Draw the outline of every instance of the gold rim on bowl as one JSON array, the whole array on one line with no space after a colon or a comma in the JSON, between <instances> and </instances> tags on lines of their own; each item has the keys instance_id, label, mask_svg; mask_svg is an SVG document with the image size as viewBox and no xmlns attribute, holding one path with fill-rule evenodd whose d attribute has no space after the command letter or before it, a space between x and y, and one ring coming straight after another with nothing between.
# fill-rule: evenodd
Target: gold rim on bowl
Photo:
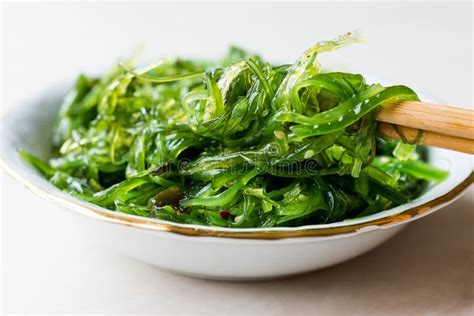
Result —
<instances>
[{"instance_id":1,"label":"gold rim on bowl","mask_svg":"<svg viewBox=\"0 0 474 316\"><path fill-rule=\"evenodd\" d=\"M203 228L197 227L178 226L171 222L167 223L159 222L145 218L132 216L126 214L108 210L108 211L90 207L75 202L53 193L47 191L31 182L11 167L7 165L3 159L0 159L0 165L7 173L38 195L66 206L84 215L106 221L149 230L162 231L188 236L209 237L234 238L241 239L265 239L270 240L299 237L323 237L355 233L366 227L374 226L378 228L383 228L387 226L403 222L427 212L433 208L449 201L457 197L474 182L474 171L463 181L447 193L437 198L394 215L361 223L344 226L323 228L303 228L292 230L276 230L249 231L215 230L210 227L203 226Z\"/></svg>"}]
</instances>

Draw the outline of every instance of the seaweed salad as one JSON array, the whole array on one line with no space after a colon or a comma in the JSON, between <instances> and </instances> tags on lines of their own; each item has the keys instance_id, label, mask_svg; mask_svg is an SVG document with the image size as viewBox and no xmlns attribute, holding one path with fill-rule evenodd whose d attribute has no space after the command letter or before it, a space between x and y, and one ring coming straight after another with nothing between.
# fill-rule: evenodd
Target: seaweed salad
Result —
<instances>
[{"instance_id":1,"label":"seaweed salad","mask_svg":"<svg viewBox=\"0 0 474 316\"><path fill-rule=\"evenodd\" d=\"M376 112L383 102L397 100L418 100L416 93L404 85L388 86L367 83L360 74L322 71L316 56L361 40L348 33L333 40L320 42L307 50L291 65L275 65L234 46L223 59L216 61L177 59L161 60L149 66L137 68L130 62L120 63L99 79L81 74L62 104L54 131L52 158L45 162L20 149L20 155L42 173L53 185L79 198L114 211L180 223L242 228L292 226L327 223L373 214L407 202L419 196L429 182L440 182L446 177L446 172L433 168L424 162L426 156L423 147L401 142L383 140L377 133Z\"/></svg>"}]
</instances>

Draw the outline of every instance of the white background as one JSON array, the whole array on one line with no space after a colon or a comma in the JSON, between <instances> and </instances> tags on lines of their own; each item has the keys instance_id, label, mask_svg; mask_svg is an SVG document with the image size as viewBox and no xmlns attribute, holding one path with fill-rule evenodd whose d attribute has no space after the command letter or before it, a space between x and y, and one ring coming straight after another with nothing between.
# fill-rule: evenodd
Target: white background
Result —
<instances>
[{"instance_id":1,"label":"white background","mask_svg":"<svg viewBox=\"0 0 474 316\"><path fill-rule=\"evenodd\" d=\"M77 216L65 215L51 204L34 195L2 173L1 182L3 308L6 313L23 312L141 313L152 312L172 313L299 314L343 314L349 312L359 314L466 314L474 313L474 193L472 189L460 200L445 209L415 223L381 247L352 261L317 272L284 281L260 283L228 283L197 280L169 274L98 247L85 230L74 227ZM368 3L262 4L182 4L96 4L92 3L60 4L2 4L2 93L1 112L5 113L23 99L53 84L72 78L80 72L94 72L105 68L143 44L147 49L146 59L178 54L195 57L220 57L229 44L237 44L255 51L272 60L290 62L315 41L356 29L360 30L369 41L321 57L323 65L341 70L375 74L392 82L405 84L416 90L428 92L444 102L469 108L473 103L472 3Z\"/></svg>"}]
</instances>

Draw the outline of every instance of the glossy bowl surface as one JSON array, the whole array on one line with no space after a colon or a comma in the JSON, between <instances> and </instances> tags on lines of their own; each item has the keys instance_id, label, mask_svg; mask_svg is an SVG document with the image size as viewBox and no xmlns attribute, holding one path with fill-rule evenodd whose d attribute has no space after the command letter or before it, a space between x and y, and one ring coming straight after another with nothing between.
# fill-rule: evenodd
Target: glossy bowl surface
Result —
<instances>
[{"instance_id":1,"label":"glossy bowl surface","mask_svg":"<svg viewBox=\"0 0 474 316\"><path fill-rule=\"evenodd\" d=\"M289 228L243 229L221 228L176 223L134 216L108 210L77 199L55 188L32 168L21 160L16 149L23 149L47 159L51 148L51 130L67 86L63 85L47 90L41 95L32 97L15 106L14 110L2 117L1 134L2 167L12 176L34 192L68 209L83 215L88 224L97 226L99 240L125 254L168 270L194 276L219 279L239 280L276 278L314 270L335 264L357 256L377 246L398 232L408 223L439 209L455 200L473 181L471 156L440 149L430 149L429 159L431 164L451 171L448 179L441 184L431 187L420 197L399 207L365 217L328 224Z\"/></svg>"}]
</instances>

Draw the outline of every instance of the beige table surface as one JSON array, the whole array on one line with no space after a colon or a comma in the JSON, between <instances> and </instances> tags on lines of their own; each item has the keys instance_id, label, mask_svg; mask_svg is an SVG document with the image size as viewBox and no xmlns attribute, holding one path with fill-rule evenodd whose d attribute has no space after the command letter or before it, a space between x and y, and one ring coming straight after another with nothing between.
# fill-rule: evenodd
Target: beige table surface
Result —
<instances>
[{"instance_id":1,"label":"beige table surface","mask_svg":"<svg viewBox=\"0 0 474 316\"><path fill-rule=\"evenodd\" d=\"M99 247L89 236L87 229L75 229L76 215L68 214L36 196L2 173L1 178L2 296L4 313L122 313L282 315L474 315L474 189L470 189L464 197L448 207L413 224L382 246L354 260L323 270L282 281L257 283L228 283L192 279L163 272L156 268L115 254ZM143 4L139 5L52 4L46 5L10 4L2 5L2 113L12 108L18 100L83 70L93 71L128 53L140 43L148 43L150 56L175 53L203 56L217 56L230 43L238 43L254 49L275 60L291 60L313 41L349 30L360 29L370 41L366 44L325 56L323 62L330 65L342 65L343 69L377 74L393 82L401 82L459 106L472 106L472 4L468 2L459 5L425 3L421 4L375 3L288 5L287 4L235 5L202 4L184 8L180 5Z\"/></svg>"}]
</instances>

